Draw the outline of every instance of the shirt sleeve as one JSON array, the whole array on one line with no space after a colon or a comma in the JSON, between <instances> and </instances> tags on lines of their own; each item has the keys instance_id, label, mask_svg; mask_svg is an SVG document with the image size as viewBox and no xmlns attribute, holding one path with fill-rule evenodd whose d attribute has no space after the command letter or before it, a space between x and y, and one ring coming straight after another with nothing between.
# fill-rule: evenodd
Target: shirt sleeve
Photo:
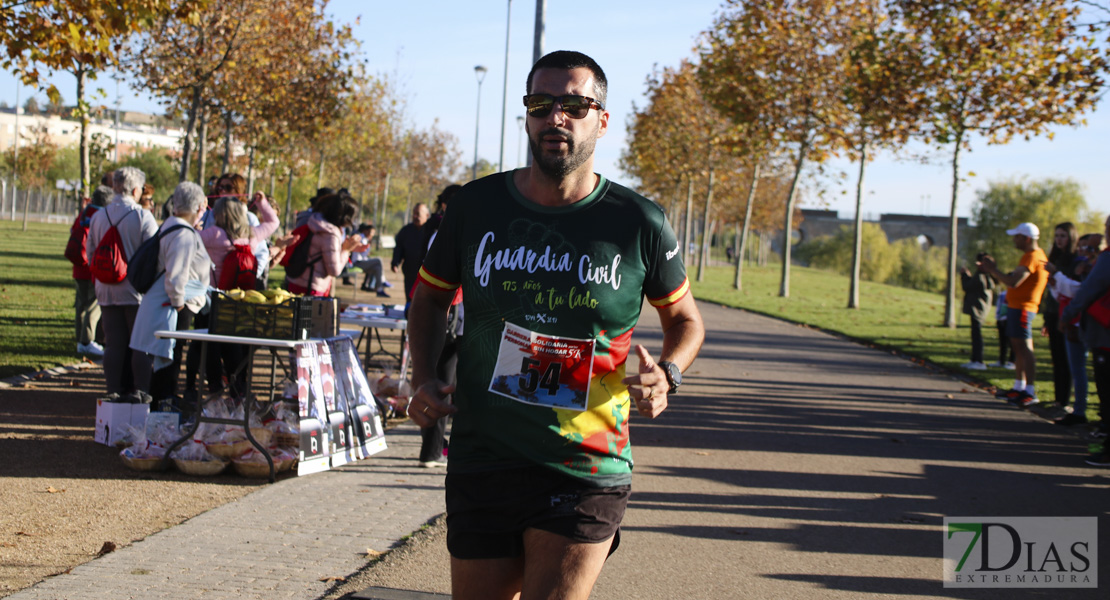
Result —
<instances>
[{"instance_id":1,"label":"shirt sleeve","mask_svg":"<svg viewBox=\"0 0 1110 600\"><path fill-rule=\"evenodd\" d=\"M662 216L662 222L652 233L652 238L646 243L648 265L644 288L644 293L651 305L657 308L662 308L678 302L689 293L689 285L683 257L679 243L666 217Z\"/></svg>"},{"instance_id":2,"label":"shirt sleeve","mask_svg":"<svg viewBox=\"0 0 1110 600\"><path fill-rule=\"evenodd\" d=\"M461 216L465 211L465 207L457 206L461 199L455 198L449 205L443 220L431 243L418 275L418 282L440 290L449 291L457 289L461 286L461 259L463 252L458 246Z\"/></svg>"}]
</instances>

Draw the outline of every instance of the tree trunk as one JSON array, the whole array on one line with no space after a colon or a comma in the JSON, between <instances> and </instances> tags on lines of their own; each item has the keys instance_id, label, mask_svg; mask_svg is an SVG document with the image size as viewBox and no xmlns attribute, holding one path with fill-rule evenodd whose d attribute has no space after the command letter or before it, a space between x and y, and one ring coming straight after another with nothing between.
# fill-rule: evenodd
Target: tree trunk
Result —
<instances>
[{"instance_id":1,"label":"tree trunk","mask_svg":"<svg viewBox=\"0 0 1110 600\"><path fill-rule=\"evenodd\" d=\"M291 228L291 220L294 216L292 210L293 175L293 169L291 165L288 170L287 195L285 206L285 214L286 216L284 220L285 226L283 231L286 235Z\"/></svg>"},{"instance_id":2,"label":"tree trunk","mask_svg":"<svg viewBox=\"0 0 1110 600\"><path fill-rule=\"evenodd\" d=\"M859 309L859 296L860 276L862 256L862 203L865 168L867 157L867 145L865 141L860 147L860 160L857 184L856 205L856 212L854 224L853 257L848 308L853 309Z\"/></svg>"},{"instance_id":3,"label":"tree trunk","mask_svg":"<svg viewBox=\"0 0 1110 600\"><path fill-rule=\"evenodd\" d=\"M31 202L31 190L27 189L24 193L24 205L22 223L22 231L25 232L27 231L28 223L28 218L29 206Z\"/></svg>"},{"instance_id":4,"label":"tree trunk","mask_svg":"<svg viewBox=\"0 0 1110 600\"><path fill-rule=\"evenodd\" d=\"M207 139L208 125L207 118L208 108L203 106L200 110L198 140L198 169L197 182L202 188L207 189L206 185Z\"/></svg>"},{"instance_id":5,"label":"tree trunk","mask_svg":"<svg viewBox=\"0 0 1110 600\"><path fill-rule=\"evenodd\" d=\"M388 202L391 176L391 172L387 172L381 199L379 211L379 223L381 223L383 216L388 209ZM384 222L378 226L384 231Z\"/></svg>"},{"instance_id":6,"label":"tree trunk","mask_svg":"<svg viewBox=\"0 0 1110 600\"><path fill-rule=\"evenodd\" d=\"M323 187L324 175L325 159L325 155L322 149L319 156L318 171L318 176L317 181L316 188L319 189Z\"/></svg>"},{"instance_id":7,"label":"tree trunk","mask_svg":"<svg viewBox=\"0 0 1110 600\"><path fill-rule=\"evenodd\" d=\"M225 132L223 161L221 173L228 173L230 167L232 134L233 116L231 112L227 111L225 114Z\"/></svg>"},{"instance_id":8,"label":"tree trunk","mask_svg":"<svg viewBox=\"0 0 1110 600\"><path fill-rule=\"evenodd\" d=\"M945 303L945 315L944 326L955 329L957 325L955 283L956 279L958 235L958 219L957 215L959 176L959 157L964 131L959 129L955 142L952 161L952 192L950 214L949 247L947 277L947 289Z\"/></svg>"},{"instance_id":9,"label":"tree trunk","mask_svg":"<svg viewBox=\"0 0 1110 600\"><path fill-rule=\"evenodd\" d=\"M79 159L80 163L80 187L83 197L91 197L89 141L89 111L84 97L88 71L84 67L79 67L75 73L77 81L76 102L80 123Z\"/></svg>"},{"instance_id":10,"label":"tree trunk","mask_svg":"<svg viewBox=\"0 0 1110 600\"><path fill-rule=\"evenodd\" d=\"M249 156L247 174L247 197L249 198L253 196L254 186L254 175L253 171L254 165L255 147L251 146L249 150Z\"/></svg>"},{"instance_id":11,"label":"tree trunk","mask_svg":"<svg viewBox=\"0 0 1110 600\"><path fill-rule=\"evenodd\" d=\"M709 257L709 251L711 239L710 212L713 193L714 189L715 173L712 167L709 171L708 186L704 208L703 236L701 248L701 255L699 261L696 280L700 282L704 280L705 272Z\"/></svg>"},{"instance_id":12,"label":"tree trunk","mask_svg":"<svg viewBox=\"0 0 1110 600\"><path fill-rule=\"evenodd\" d=\"M805 140L800 145L794 173L789 191L784 220L782 265L779 297L789 297L789 286L792 233L792 216L796 200L797 184L804 166L805 156L809 146L809 140Z\"/></svg>"},{"instance_id":13,"label":"tree trunk","mask_svg":"<svg viewBox=\"0 0 1110 600\"><path fill-rule=\"evenodd\" d=\"M276 160L272 158L270 162L269 171L269 181L268 196L271 200L274 196L275 190L276 168Z\"/></svg>"},{"instance_id":14,"label":"tree trunk","mask_svg":"<svg viewBox=\"0 0 1110 600\"><path fill-rule=\"evenodd\" d=\"M754 167L746 205L744 221L740 236L739 249L736 256L737 262L735 271L734 286L737 291L742 290L742 269L743 257L747 249L751 218L753 210L753 206L759 178L760 170L760 164L756 163Z\"/></svg>"},{"instance_id":15,"label":"tree trunk","mask_svg":"<svg viewBox=\"0 0 1110 600\"><path fill-rule=\"evenodd\" d=\"M685 264L691 264L690 252L689 248L692 242L693 229L692 226L693 221L692 216L693 212L692 203L693 187L694 185L692 176L688 175L688 182L684 225L683 246L681 250L681 254L684 258Z\"/></svg>"},{"instance_id":16,"label":"tree trunk","mask_svg":"<svg viewBox=\"0 0 1110 600\"><path fill-rule=\"evenodd\" d=\"M201 90L200 86L193 86L193 92L189 107L187 110L188 119L183 141L183 147L181 161L181 169L179 175L179 182L187 181L190 166L192 149L192 139L193 133L201 103Z\"/></svg>"}]
</instances>

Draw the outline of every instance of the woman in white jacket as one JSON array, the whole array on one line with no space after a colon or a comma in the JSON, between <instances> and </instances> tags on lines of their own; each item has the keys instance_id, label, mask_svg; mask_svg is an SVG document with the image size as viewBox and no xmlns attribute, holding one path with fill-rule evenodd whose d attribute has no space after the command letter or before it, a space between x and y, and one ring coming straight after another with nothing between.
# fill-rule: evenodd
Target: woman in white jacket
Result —
<instances>
[{"instance_id":1,"label":"woman in white jacket","mask_svg":"<svg viewBox=\"0 0 1110 600\"><path fill-rule=\"evenodd\" d=\"M137 315L130 344L132 350L144 353L148 360L145 368L135 374L136 386L160 403L173 402L181 361L181 352L183 345L172 340L155 338L153 332L161 330L190 330L194 318L206 304L212 263L195 226L207 207L207 199L201 187L195 183L183 182L177 186L170 201L173 215L162 224L159 254L159 269L162 273L143 297Z\"/></svg>"}]
</instances>

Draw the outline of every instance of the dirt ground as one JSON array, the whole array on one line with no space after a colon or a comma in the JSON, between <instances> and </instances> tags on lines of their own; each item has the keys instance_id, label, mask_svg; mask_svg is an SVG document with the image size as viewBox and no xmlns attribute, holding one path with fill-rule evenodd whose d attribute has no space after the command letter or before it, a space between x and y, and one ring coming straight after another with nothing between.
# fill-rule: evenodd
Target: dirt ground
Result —
<instances>
[{"instance_id":1,"label":"dirt ground","mask_svg":"<svg viewBox=\"0 0 1110 600\"><path fill-rule=\"evenodd\" d=\"M85 362L85 369L69 369L57 375L47 375L14 387L0 387L0 489L0 597L7 596L55 574L61 573L95 558L107 546L121 547L247 494L266 481L246 479L233 474L200 479L172 471L157 473L134 472L123 465L116 450L93 442L96 397L103 394L104 386L100 367Z\"/></svg>"}]
</instances>

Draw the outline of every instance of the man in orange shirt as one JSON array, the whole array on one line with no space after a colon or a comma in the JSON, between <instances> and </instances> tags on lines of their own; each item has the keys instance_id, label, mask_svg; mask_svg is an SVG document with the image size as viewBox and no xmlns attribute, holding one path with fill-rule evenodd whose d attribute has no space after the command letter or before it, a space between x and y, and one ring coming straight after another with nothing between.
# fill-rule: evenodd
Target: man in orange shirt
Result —
<instances>
[{"instance_id":1,"label":"man in orange shirt","mask_svg":"<svg viewBox=\"0 0 1110 600\"><path fill-rule=\"evenodd\" d=\"M1049 277L1045 266L1047 258L1043 250L1037 246L1039 227L1027 222L1005 232L1013 237L1014 246L1024 252L1018 266L1008 274L1000 272L993 258L987 255L977 263L979 268L1007 286L1007 305L1008 309L1007 330L1015 357L1015 381L1012 389L998 392L995 396L1025 407L1040 403L1035 393L1035 366L1032 336L1032 322L1036 314Z\"/></svg>"}]
</instances>

